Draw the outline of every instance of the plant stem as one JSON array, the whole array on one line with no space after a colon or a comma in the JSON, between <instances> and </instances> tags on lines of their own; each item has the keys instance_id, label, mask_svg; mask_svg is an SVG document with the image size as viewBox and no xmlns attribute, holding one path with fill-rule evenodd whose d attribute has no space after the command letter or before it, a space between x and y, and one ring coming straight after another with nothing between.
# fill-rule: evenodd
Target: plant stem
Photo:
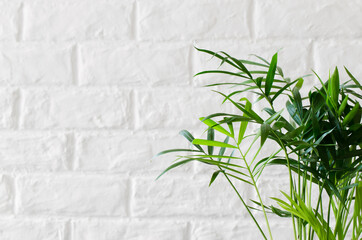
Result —
<instances>
[{"instance_id":1,"label":"plant stem","mask_svg":"<svg viewBox=\"0 0 362 240\"><path fill-rule=\"evenodd\" d=\"M285 154L286 160L287 158L287 162L289 177L290 197L293 198L293 183L292 174L290 166L290 161L287 150L286 149L280 138L278 136L274 131L272 131L277 139L278 139L279 143L279 144L282 148ZM296 231L294 215L292 214L291 213L292 218L293 230L295 239L297 239L297 235Z\"/></svg>"},{"instance_id":2,"label":"plant stem","mask_svg":"<svg viewBox=\"0 0 362 240\"><path fill-rule=\"evenodd\" d=\"M236 188L224 171L222 171L224 175L236 193L243 204L244 206L247 210L249 214L250 215L257 226L262 235L263 235L264 239L268 240L267 239L267 238L264 233L254 216L251 212L249 208L245 202ZM220 167L218 168L221 170L223 170Z\"/></svg>"},{"instance_id":3,"label":"plant stem","mask_svg":"<svg viewBox=\"0 0 362 240\"><path fill-rule=\"evenodd\" d=\"M264 206L264 205L262 200L257 186L253 175L247 162L245 157L242 152L239 145L238 145L236 140L234 137L234 140L236 143L239 151L244 161L248 171L254 187L256 191L258 198L261 204L262 209L267 226L270 237L271 240L273 239L269 223Z\"/></svg>"}]
</instances>

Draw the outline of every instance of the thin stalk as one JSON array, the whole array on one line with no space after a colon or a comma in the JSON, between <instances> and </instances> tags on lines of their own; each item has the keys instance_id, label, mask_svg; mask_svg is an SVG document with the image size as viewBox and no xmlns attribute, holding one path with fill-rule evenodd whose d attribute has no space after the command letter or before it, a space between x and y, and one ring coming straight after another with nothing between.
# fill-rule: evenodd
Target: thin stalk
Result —
<instances>
[{"instance_id":1,"label":"thin stalk","mask_svg":"<svg viewBox=\"0 0 362 240\"><path fill-rule=\"evenodd\" d=\"M326 230L327 228L327 238L325 239L329 239L329 230L330 216L331 205L332 197L330 197L328 207L327 223Z\"/></svg>"},{"instance_id":2,"label":"thin stalk","mask_svg":"<svg viewBox=\"0 0 362 240\"><path fill-rule=\"evenodd\" d=\"M269 223L264 206L263 202L260 195L259 190L257 186L253 175L247 162L245 157L242 152L239 145L238 146L237 141L234 137L234 141L235 141L239 151L243 159L248 171L254 187L261 205L264 216L267 226L270 237L271 240L273 239Z\"/></svg>"},{"instance_id":3,"label":"thin stalk","mask_svg":"<svg viewBox=\"0 0 362 240\"><path fill-rule=\"evenodd\" d=\"M311 203L312 187L312 175L310 175L310 180L309 178L310 184L309 189L308 202L308 206L310 207L312 206ZM309 225L308 228L308 239L311 239L311 225Z\"/></svg>"},{"instance_id":4,"label":"thin stalk","mask_svg":"<svg viewBox=\"0 0 362 240\"><path fill-rule=\"evenodd\" d=\"M262 235L263 235L264 239L268 240L267 239L267 238L264 233L259 224L252 213L251 212L249 208L245 202L236 188L227 175L224 171L222 171L222 172L227 180L228 180L229 183L232 187L238 196L244 206L247 210L249 214L257 226ZM220 167L218 168L221 170L222 170Z\"/></svg>"},{"instance_id":5,"label":"thin stalk","mask_svg":"<svg viewBox=\"0 0 362 240\"><path fill-rule=\"evenodd\" d=\"M251 212L248 206L243 199L238 191L234 185L231 181L227 174L223 170L219 165L218 167L220 171L221 169L221 171L238 196L244 206L247 210L247 211L253 220L254 222L257 226L260 232L266 240L267 240L266 236L265 235L259 224L252 213ZM234 141L236 141L235 138ZM213 159L211 158L210 158L211 160ZM239 150L240 152L240 147ZM203 152L206 154L204 151Z\"/></svg>"},{"instance_id":6,"label":"thin stalk","mask_svg":"<svg viewBox=\"0 0 362 240\"><path fill-rule=\"evenodd\" d=\"M300 197L301 193L301 182L300 165L300 152L297 153L299 153L298 156L298 163L299 161L298 168L298 186L297 193ZM301 239L302 231L302 223L300 218L297 218L298 231L298 235L299 239Z\"/></svg>"},{"instance_id":7,"label":"thin stalk","mask_svg":"<svg viewBox=\"0 0 362 240\"><path fill-rule=\"evenodd\" d=\"M278 136L278 135L273 132L275 131L272 131L278 140L280 145L282 148L285 154L287 161L287 165L289 174L290 196L293 197L293 183L292 174L290 166L290 161L288 153L284 145L281 140ZM296 229L295 224L295 219L293 214L291 214L292 217L293 231L295 239L297 239Z\"/></svg>"}]
</instances>

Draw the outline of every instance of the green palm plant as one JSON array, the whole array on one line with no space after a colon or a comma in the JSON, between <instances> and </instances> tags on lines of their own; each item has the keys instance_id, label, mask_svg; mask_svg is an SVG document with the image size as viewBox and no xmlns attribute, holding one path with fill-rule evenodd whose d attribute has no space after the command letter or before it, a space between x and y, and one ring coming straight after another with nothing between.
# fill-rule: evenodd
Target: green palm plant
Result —
<instances>
[{"instance_id":1,"label":"green palm plant","mask_svg":"<svg viewBox=\"0 0 362 240\"><path fill-rule=\"evenodd\" d=\"M264 239L273 239L268 218L270 214L291 218L295 239L312 239L316 236L320 239L345 239L348 234L354 239L359 239L362 234L362 145L361 108L359 103L362 86L346 68L350 80L340 83L338 68L325 82L315 73L321 84L319 88L314 87L309 91L308 96L302 97L300 91L304 81L302 77L294 80L285 77L282 70L277 64L278 54L274 55L270 62L258 56L255 61L243 60L231 56L224 52L214 52L210 50L195 48L199 51L220 59L220 66L226 64L232 67L235 71L218 69L201 72L195 75L212 74L224 74L236 77L237 81L212 84L206 86L233 86L231 93L216 92L224 98L223 102L230 102L240 114L222 113L215 113L199 119L206 127L206 138L195 138L186 129L180 132L190 143L191 149L170 149L157 154L178 153L176 161L165 170L159 177L173 168L195 161L216 167L215 172L211 175L210 185L221 175L226 178L259 230ZM287 171L289 178L289 193L282 192L284 199L272 198L276 204L268 206L264 204L257 182L264 169L271 165L279 166ZM239 192L233 181L239 181L252 187L256 193L257 200L251 200L252 206ZM259 157L266 141L273 141L278 147L274 152L267 152L268 157ZM263 229L255 217L255 210L262 211L267 229ZM264 107L267 117L263 117L261 113L253 110L253 106L258 103ZM286 98L286 108L278 109L276 103ZM257 126L257 131L251 131L252 126ZM285 109L289 117L282 116ZM255 96L254 101L250 98L250 94ZM247 149L242 148L245 144L249 144ZM329 203L323 206L323 199ZM252 148L258 149L252 154ZM313 197L318 200L312 202ZM225 140L218 141L220 137Z\"/></svg>"}]
</instances>

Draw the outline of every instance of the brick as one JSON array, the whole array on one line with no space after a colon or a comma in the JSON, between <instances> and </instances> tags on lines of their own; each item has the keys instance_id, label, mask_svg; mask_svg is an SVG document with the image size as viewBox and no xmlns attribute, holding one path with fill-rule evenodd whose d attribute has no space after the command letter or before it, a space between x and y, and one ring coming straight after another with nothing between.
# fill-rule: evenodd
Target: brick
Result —
<instances>
[{"instance_id":1,"label":"brick","mask_svg":"<svg viewBox=\"0 0 362 240\"><path fill-rule=\"evenodd\" d=\"M17 119L17 114L16 107L18 100L18 94L14 89L6 88L0 88L0 96L2 96L0 99L0 129L7 129L15 127Z\"/></svg>"},{"instance_id":2,"label":"brick","mask_svg":"<svg viewBox=\"0 0 362 240\"><path fill-rule=\"evenodd\" d=\"M117 132L113 131L112 132L76 133L76 145L75 170L97 172L118 172L135 174L136 173L150 174L155 177L162 172L175 157L171 154L164 157L153 158L156 154L166 149L173 148L188 148L188 142L176 133L178 132L171 133L159 131L135 133L128 131ZM190 167L186 167L183 171L190 171Z\"/></svg>"},{"instance_id":3,"label":"brick","mask_svg":"<svg viewBox=\"0 0 362 240\"><path fill-rule=\"evenodd\" d=\"M249 37L249 32L248 21L250 1L237 1L233 0L223 1L215 1L211 2L206 0L196 1L188 0L181 3L176 0L151 1L143 0L139 2L139 9L138 13L139 21L139 35L141 40L175 40L182 39L184 40L205 38L209 39L224 38L232 38Z\"/></svg>"},{"instance_id":4,"label":"brick","mask_svg":"<svg viewBox=\"0 0 362 240\"><path fill-rule=\"evenodd\" d=\"M146 136L139 134L134 134L130 132L113 132L102 133L80 134L76 134L76 139L77 147L75 169L77 170L90 171L125 172L134 172L140 169L144 170L144 165L150 161L151 157L151 147Z\"/></svg>"},{"instance_id":5,"label":"brick","mask_svg":"<svg viewBox=\"0 0 362 240\"><path fill-rule=\"evenodd\" d=\"M22 218L20 219L13 218L9 219L0 219L0 238L8 240L16 240L20 239L35 240L43 239L50 240L56 240L63 239L65 226L64 223L57 221L51 221L42 219L40 220L31 220Z\"/></svg>"},{"instance_id":6,"label":"brick","mask_svg":"<svg viewBox=\"0 0 362 240\"><path fill-rule=\"evenodd\" d=\"M72 46L66 45L46 44L30 43L22 44L1 44L0 49L1 56L0 57L0 68L3 69L0 74L0 84L12 85L43 84L48 85L71 84L73 80L72 58L71 60L72 52Z\"/></svg>"},{"instance_id":7,"label":"brick","mask_svg":"<svg viewBox=\"0 0 362 240\"><path fill-rule=\"evenodd\" d=\"M133 220L129 221L105 220L91 219L93 220L81 220L72 222L73 234L73 240L81 240L85 239L90 240L117 240L121 239L144 240L148 239L167 240L185 240L186 225L184 222L168 220L169 219L159 220L158 219L152 220Z\"/></svg>"},{"instance_id":8,"label":"brick","mask_svg":"<svg viewBox=\"0 0 362 240\"><path fill-rule=\"evenodd\" d=\"M17 0L11 1L13 0L4 0L0 1L0 40L14 40L18 37L19 31L18 33L19 15L19 10L21 7L21 2Z\"/></svg>"},{"instance_id":9,"label":"brick","mask_svg":"<svg viewBox=\"0 0 362 240\"><path fill-rule=\"evenodd\" d=\"M69 89L40 89L24 90L23 113L20 125L26 129L43 129L50 128L54 129L75 128L81 129L94 128L126 128L131 120L130 110L129 106L130 102L130 92L118 89L78 89L73 88Z\"/></svg>"},{"instance_id":10,"label":"brick","mask_svg":"<svg viewBox=\"0 0 362 240\"><path fill-rule=\"evenodd\" d=\"M9 170L14 170L49 171L65 169L67 164L66 155L67 151L66 146L66 139L65 135L48 133L36 133L32 132L22 133L11 132L9 133L2 133L0 137L0 152L1 158L0 165L0 169Z\"/></svg>"},{"instance_id":11,"label":"brick","mask_svg":"<svg viewBox=\"0 0 362 240\"><path fill-rule=\"evenodd\" d=\"M157 43L127 44L116 42L118 43L90 43L81 45L81 65L80 80L82 85L112 85L135 86L184 86L189 84L190 75L189 68L189 52L191 45L184 43Z\"/></svg>"},{"instance_id":12,"label":"brick","mask_svg":"<svg viewBox=\"0 0 362 240\"><path fill-rule=\"evenodd\" d=\"M352 1L344 2L336 0L332 0L315 1L311 0L303 1L292 1L284 0L273 2L269 1L257 0L255 8L255 30L257 38L268 38L272 37L277 38L289 37L302 38L314 38L319 37L324 38L332 37L343 38L362 37L362 24L359 18L357 17L362 10L362 4L358 1Z\"/></svg>"},{"instance_id":13,"label":"brick","mask_svg":"<svg viewBox=\"0 0 362 240\"><path fill-rule=\"evenodd\" d=\"M245 217L246 212L236 194L232 188L222 176L215 181L211 187L208 187L210 177L191 177L190 174L175 177L170 173L155 182L153 179L139 178L134 180L133 187L133 192L131 204L131 210L132 216L141 217L179 217L184 216L189 217L198 216L196 217L241 216ZM247 186L242 188L237 184L238 187L245 200L249 199L249 190Z\"/></svg>"},{"instance_id":14,"label":"brick","mask_svg":"<svg viewBox=\"0 0 362 240\"><path fill-rule=\"evenodd\" d=\"M362 50L362 41L324 41L317 41L314 48L315 50L316 73L325 81L328 79L329 75L333 73L335 67L338 67L340 75L340 82L346 81L350 79L344 69L344 65L360 82L362 77L362 71L359 67L359 64L356 64L356 60L360 58L360 54Z\"/></svg>"},{"instance_id":15,"label":"brick","mask_svg":"<svg viewBox=\"0 0 362 240\"><path fill-rule=\"evenodd\" d=\"M14 186L13 179L6 175L0 175L0 214L6 215L7 214L13 213L14 199Z\"/></svg>"},{"instance_id":16,"label":"brick","mask_svg":"<svg viewBox=\"0 0 362 240\"><path fill-rule=\"evenodd\" d=\"M221 105L223 98L207 89L188 88L178 89L180 88L175 88L171 91L167 89L156 88L151 90L140 90L135 93L136 116L135 123L136 129L155 129L159 128L176 130L177 129L186 129L193 128L196 126L204 126L199 120L200 117L204 117L212 113L225 111L230 109L229 105Z\"/></svg>"},{"instance_id":17,"label":"brick","mask_svg":"<svg viewBox=\"0 0 362 240\"><path fill-rule=\"evenodd\" d=\"M31 215L42 215L67 216L126 216L127 192L127 182L118 177L100 176L64 176L60 175L38 176L30 176L25 176L19 177L16 182L19 193L20 192L18 212L22 214Z\"/></svg>"},{"instance_id":18,"label":"brick","mask_svg":"<svg viewBox=\"0 0 362 240\"><path fill-rule=\"evenodd\" d=\"M208 240L231 239L237 239L242 237L242 239L249 240L262 238L262 235L258 231L257 226L253 226L253 222L249 221L249 219L243 219L242 224L238 219L229 220L214 218L215 219L210 219L206 221L195 221L192 225L191 236L191 240ZM246 225L247 222L250 225Z\"/></svg>"},{"instance_id":19,"label":"brick","mask_svg":"<svg viewBox=\"0 0 362 240\"><path fill-rule=\"evenodd\" d=\"M132 39L132 28L133 1L102 0L98 1L94 1L80 0L76 1L68 0L60 2L56 1L39 0L35 1L24 2L24 40L50 40L54 41L75 40L104 39Z\"/></svg>"},{"instance_id":20,"label":"brick","mask_svg":"<svg viewBox=\"0 0 362 240\"><path fill-rule=\"evenodd\" d=\"M253 220L248 216L243 218L242 223L239 218L216 218L205 220L196 219L191 221L191 240L208 240L231 239L238 239L241 235L243 240L263 239L262 235ZM268 214L268 220L270 225L273 238L278 239L286 240L294 238L291 218L282 218L276 215ZM254 215L265 234L269 237L269 235L264 217L261 212L252 211Z\"/></svg>"}]
</instances>

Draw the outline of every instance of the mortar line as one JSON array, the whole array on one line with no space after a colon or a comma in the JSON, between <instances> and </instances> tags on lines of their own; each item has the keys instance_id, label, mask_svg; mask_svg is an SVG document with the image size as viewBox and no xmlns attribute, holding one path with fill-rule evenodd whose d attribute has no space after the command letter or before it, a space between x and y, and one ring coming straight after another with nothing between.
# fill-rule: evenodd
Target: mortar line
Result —
<instances>
[{"instance_id":1,"label":"mortar line","mask_svg":"<svg viewBox=\"0 0 362 240\"><path fill-rule=\"evenodd\" d=\"M186 240L192 240L192 229L191 222L187 222L186 225Z\"/></svg>"},{"instance_id":2,"label":"mortar line","mask_svg":"<svg viewBox=\"0 0 362 240\"><path fill-rule=\"evenodd\" d=\"M18 23L17 25L18 29L16 39L18 42L23 41L24 29L24 3L21 3L18 10Z\"/></svg>"},{"instance_id":3,"label":"mortar line","mask_svg":"<svg viewBox=\"0 0 362 240\"><path fill-rule=\"evenodd\" d=\"M126 124L128 124L128 129L134 132L135 131L137 131L137 127L138 115L136 108L137 104L136 102L136 98L137 92L136 94L135 89L131 89L130 92L129 98L130 100L129 105L129 109L131 117Z\"/></svg>"},{"instance_id":4,"label":"mortar line","mask_svg":"<svg viewBox=\"0 0 362 240\"><path fill-rule=\"evenodd\" d=\"M309 58L310 64L313 70L316 70L316 66L315 63L316 65L315 58L316 58L315 53L315 44L314 40L311 40L310 47L310 56Z\"/></svg>"},{"instance_id":5,"label":"mortar line","mask_svg":"<svg viewBox=\"0 0 362 240\"><path fill-rule=\"evenodd\" d=\"M67 169L70 171L74 171L75 165L75 160L76 162L75 156L76 148L76 144L74 132L73 131L69 133L67 133L66 140L66 146L67 150L65 162L66 169Z\"/></svg>"},{"instance_id":6,"label":"mortar line","mask_svg":"<svg viewBox=\"0 0 362 240\"><path fill-rule=\"evenodd\" d=\"M125 204L126 206L126 214L128 218L132 219L131 202L132 204L133 197L132 199L133 189L133 179L131 178L129 178L127 182L128 186L128 189L126 195L127 193L127 199Z\"/></svg>"},{"instance_id":7,"label":"mortar line","mask_svg":"<svg viewBox=\"0 0 362 240\"><path fill-rule=\"evenodd\" d=\"M196 46L196 42L194 42L189 50L189 54L188 61L189 59L188 68L188 76L189 86L193 87L193 76L195 69L194 70L195 58L195 51L194 46Z\"/></svg>"},{"instance_id":8,"label":"mortar line","mask_svg":"<svg viewBox=\"0 0 362 240\"><path fill-rule=\"evenodd\" d=\"M73 220L69 219L66 222L65 220L64 226L65 224L64 231L64 238L62 239L67 240L72 240L73 238L73 230L72 232L73 228L71 222Z\"/></svg>"},{"instance_id":9,"label":"mortar line","mask_svg":"<svg viewBox=\"0 0 362 240\"><path fill-rule=\"evenodd\" d=\"M73 85L78 86L80 85L80 51L79 47L77 43L75 43L75 44L72 48L71 60L72 72L72 79Z\"/></svg>"},{"instance_id":10,"label":"mortar line","mask_svg":"<svg viewBox=\"0 0 362 240\"><path fill-rule=\"evenodd\" d=\"M20 200L19 191L17 189L17 176L15 175L14 174L12 178L13 180L13 192L14 196L13 203L13 212L14 216L17 216L18 214L18 210L20 203L19 204Z\"/></svg>"},{"instance_id":11,"label":"mortar line","mask_svg":"<svg viewBox=\"0 0 362 240\"><path fill-rule=\"evenodd\" d=\"M255 33L255 17L256 13L255 6L255 2L253 1L252 0L249 6L248 21L249 30L250 34L250 39L254 40L254 41L256 40Z\"/></svg>"},{"instance_id":12,"label":"mortar line","mask_svg":"<svg viewBox=\"0 0 362 240\"><path fill-rule=\"evenodd\" d=\"M139 41L138 30L139 32L138 25L138 1L135 1L133 5L135 6L133 6L132 23L132 29L133 39L137 42Z\"/></svg>"},{"instance_id":13,"label":"mortar line","mask_svg":"<svg viewBox=\"0 0 362 240\"><path fill-rule=\"evenodd\" d=\"M20 129L20 125L22 109L23 101L21 91L19 87L18 89L14 91L13 95L15 100L14 99L13 106L13 110L11 119L12 119L11 127L15 130L19 130Z\"/></svg>"}]
</instances>

